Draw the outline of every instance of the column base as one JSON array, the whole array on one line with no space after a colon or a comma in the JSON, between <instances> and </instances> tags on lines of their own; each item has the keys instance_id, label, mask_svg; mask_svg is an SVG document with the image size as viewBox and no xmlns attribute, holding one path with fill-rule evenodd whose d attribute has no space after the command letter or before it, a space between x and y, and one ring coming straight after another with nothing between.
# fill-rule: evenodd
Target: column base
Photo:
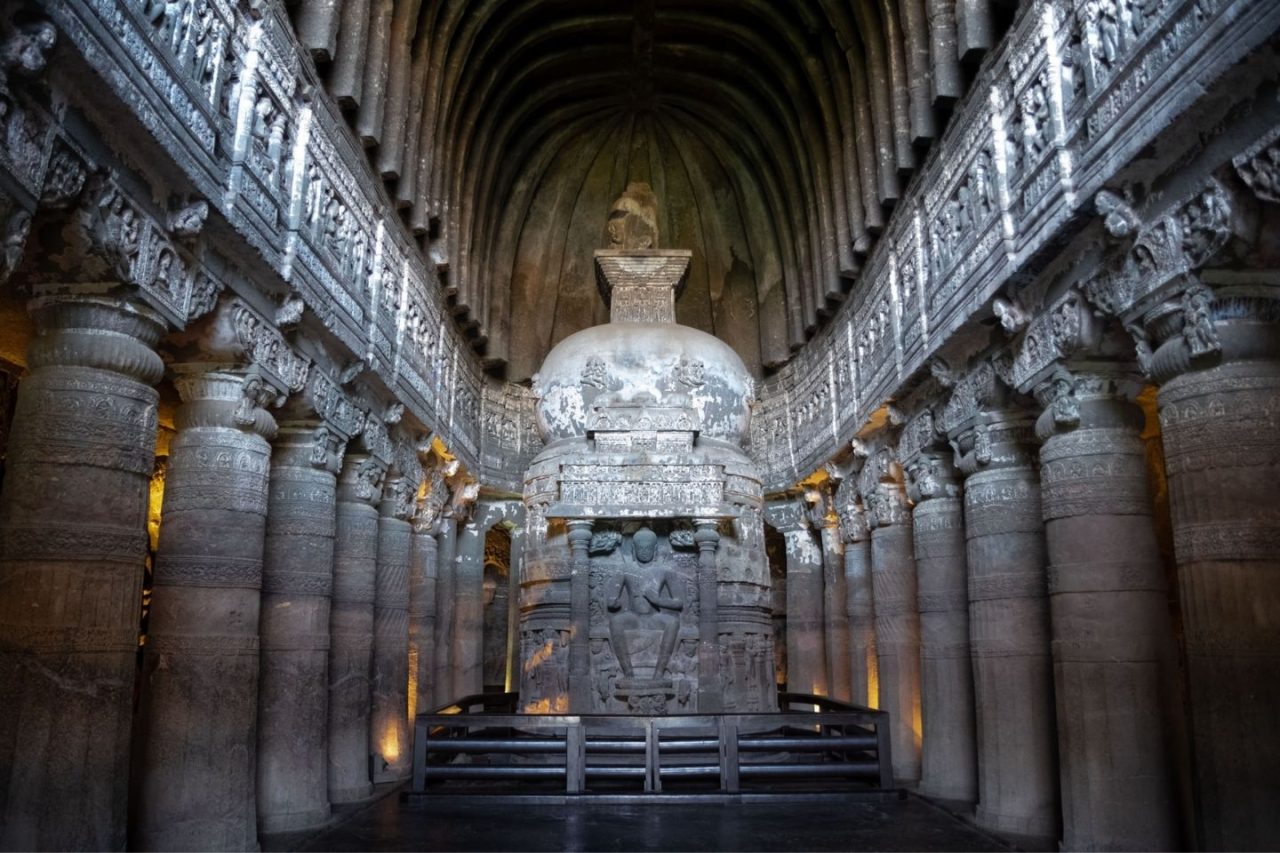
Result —
<instances>
[{"instance_id":1,"label":"column base","mask_svg":"<svg viewBox=\"0 0 1280 853\"><path fill-rule=\"evenodd\" d=\"M918 789L921 795L959 809L970 810L975 806L976 798L973 790L955 786L943 786L931 784L927 781L923 781Z\"/></svg>"},{"instance_id":2,"label":"column base","mask_svg":"<svg viewBox=\"0 0 1280 853\"><path fill-rule=\"evenodd\" d=\"M259 833L273 834L308 830L321 828L328 823L331 815L331 810L327 804L323 807L302 812L297 812L274 815L259 815Z\"/></svg>"},{"instance_id":3,"label":"column base","mask_svg":"<svg viewBox=\"0 0 1280 853\"><path fill-rule=\"evenodd\" d=\"M344 804L355 803L370 798L373 794L373 786L370 782L357 787L330 791L329 798L331 804Z\"/></svg>"},{"instance_id":4,"label":"column base","mask_svg":"<svg viewBox=\"0 0 1280 853\"><path fill-rule=\"evenodd\" d=\"M1023 816L997 814L979 805L975 813L975 823L981 828L1004 835L1013 836L1027 844L1019 845L1030 849L1056 849L1058 845L1056 822L1051 818L1031 818Z\"/></svg>"}]
</instances>

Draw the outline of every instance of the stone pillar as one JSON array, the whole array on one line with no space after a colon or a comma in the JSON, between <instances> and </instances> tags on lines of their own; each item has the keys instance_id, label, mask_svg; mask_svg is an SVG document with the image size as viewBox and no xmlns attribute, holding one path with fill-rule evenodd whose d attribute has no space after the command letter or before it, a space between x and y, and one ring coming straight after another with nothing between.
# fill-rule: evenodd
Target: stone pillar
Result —
<instances>
[{"instance_id":1,"label":"stone pillar","mask_svg":"<svg viewBox=\"0 0 1280 853\"><path fill-rule=\"evenodd\" d=\"M455 562L457 529L456 510L453 505L446 505L443 511L437 536L437 598L433 671L433 705L440 707L460 698L462 694L454 694L452 676L455 583L456 569Z\"/></svg>"},{"instance_id":2,"label":"stone pillar","mask_svg":"<svg viewBox=\"0 0 1280 853\"><path fill-rule=\"evenodd\" d=\"M1044 443L1040 453L1042 506L1049 557L1049 583L1063 817L1063 848L1069 850L1178 849L1180 845L1171 759L1175 747L1167 715L1175 700L1176 657L1163 568L1156 537L1142 433L1144 412L1117 394L1116 380L1104 374L1069 375L1062 371L1040 391L1046 407L1036 426Z\"/></svg>"},{"instance_id":3,"label":"stone pillar","mask_svg":"<svg viewBox=\"0 0 1280 853\"><path fill-rule=\"evenodd\" d=\"M573 519L566 522L571 560L570 593L570 631L568 655L569 681L569 712L573 714L588 713L591 707L591 693L589 627L589 601L590 597L588 548L591 540L593 522L588 519Z\"/></svg>"},{"instance_id":4,"label":"stone pillar","mask_svg":"<svg viewBox=\"0 0 1280 853\"><path fill-rule=\"evenodd\" d=\"M719 626L718 575L716 555L720 540L717 521L713 519L696 519L695 524L694 541L698 549L698 589L700 606L699 619L698 664L698 713L717 713L723 709Z\"/></svg>"},{"instance_id":5,"label":"stone pillar","mask_svg":"<svg viewBox=\"0 0 1280 853\"><path fill-rule=\"evenodd\" d=\"M1150 317L1152 327L1175 331L1153 356L1152 377L1162 384L1158 398L1167 472L1187 660L1200 841L1202 849L1272 849L1280 846L1280 735L1274 728L1280 713L1280 471L1280 309L1276 300L1211 291L1199 285L1191 287L1176 307L1183 317Z\"/></svg>"},{"instance_id":6,"label":"stone pillar","mask_svg":"<svg viewBox=\"0 0 1280 853\"><path fill-rule=\"evenodd\" d=\"M180 849L239 850L256 848L256 758L259 658L259 618L271 448L277 424L261 406L277 393L254 373L242 375L200 365L174 367L174 381L183 402L176 415L177 433L171 443L143 675L143 695L138 732L142 742L132 847L139 849Z\"/></svg>"},{"instance_id":7,"label":"stone pillar","mask_svg":"<svg viewBox=\"0 0 1280 853\"><path fill-rule=\"evenodd\" d=\"M1045 572L1046 559L1039 491L1029 416L1018 409L982 411L958 437L962 453L958 466L967 477L964 484L966 549L969 572L970 636L977 715L978 759L978 825L991 830L1045 839L1056 838L1058 821L1054 707Z\"/></svg>"},{"instance_id":8,"label":"stone pillar","mask_svg":"<svg viewBox=\"0 0 1280 853\"><path fill-rule=\"evenodd\" d=\"M420 518L415 523L410 552L409 629L410 704L409 721L411 735L413 731L413 721L417 714L429 713L437 707L433 679L437 590L437 541L433 533L434 523L427 524Z\"/></svg>"},{"instance_id":9,"label":"stone pillar","mask_svg":"<svg viewBox=\"0 0 1280 853\"><path fill-rule=\"evenodd\" d=\"M418 484L402 475L388 478L383 490L379 519L374 609L374 633L372 682L372 703L369 750L373 757L372 782L377 783L406 779L411 769L407 715L409 620L409 569L412 528L409 521Z\"/></svg>"},{"instance_id":10,"label":"stone pillar","mask_svg":"<svg viewBox=\"0 0 1280 853\"><path fill-rule=\"evenodd\" d=\"M917 583L911 518L902 484L898 482L880 482L862 495L868 507L868 521L871 528L871 571L874 600L876 647L878 656L880 707L890 715L893 770L896 783L907 786L918 784L921 775L920 622L917 607Z\"/></svg>"},{"instance_id":11,"label":"stone pillar","mask_svg":"<svg viewBox=\"0 0 1280 853\"><path fill-rule=\"evenodd\" d=\"M785 536L786 550L787 676L787 692L828 696L827 670L825 648L823 577L823 556L821 548L810 528L807 508L801 501L772 502L766 506L766 521Z\"/></svg>"},{"instance_id":12,"label":"stone pillar","mask_svg":"<svg viewBox=\"0 0 1280 853\"><path fill-rule=\"evenodd\" d=\"M850 497L841 508L841 531L844 542L844 566L846 593L846 604L850 633L850 684L853 704L874 708L879 708L879 677L878 656L875 641L874 609L871 573L871 545L870 534L861 505Z\"/></svg>"},{"instance_id":13,"label":"stone pillar","mask_svg":"<svg viewBox=\"0 0 1280 853\"><path fill-rule=\"evenodd\" d=\"M362 800L372 793L369 756L371 700L371 674L379 514L376 507L386 466L376 457L362 453L348 453L339 477L329 667L329 742L328 781L330 802L337 804Z\"/></svg>"},{"instance_id":14,"label":"stone pillar","mask_svg":"<svg viewBox=\"0 0 1280 853\"><path fill-rule=\"evenodd\" d=\"M848 590L845 574L844 551L837 518L833 515L823 519L821 534L823 558L825 633L828 684L831 698L847 702L853 701L851 678L852 671L849 615L847 610Z\"/></svg>"},{"instance_id":15,"label":"stone pillar","mask_svg":"<svg viewBox=\"0 0 1280 853\"><path fill-rule=\"evenodd\" d=\"M910 496L916 501L912 516L921 637L921 694L923 728L921 792L934 798L972 804L977 798L975 706L970 652L966 549L962 500L959 496L958 476L946 455L927 449L907 466Z\"/></svg>"},{"instance_id":16,"label":"stone pillar","mask_svg":"<svg viewBox=\"0 0 1280 853\"><path fill-rule=\"evenodd\" d=\"M0 709L0 849L123 849L126 839L129 753L149 487L155 463L158 396L152 386L163 376L163 364L153 349L165 329L162 320L149 310L119 299L46 299L32 304L37 333L28 350L29 373L18 388L0 507Z\"/></svg>"},{"instance_id":17,"label":"stone pillar","mask_svg":"<svg viewBox=\"0 0 1280 853\"><path fill-rule=\"evenodd\" d=\"M509 573L508 577L506 669L503 688L508 692L519 691L519 661L520 579L523 562L523 554L525 539L525 531L522 521L521 526L512 529ZM518 510L523 517L523 510L522 504Z\"/></svg>"},{"instance_id":18,"label":"stone pillar","mask_svg":"<svg viewBox=\"0 0 1280 853\"><path fill-rule=\"evenodd\" d=\"M453 699L483 692L483 637L484 615L483 579L485 538L491 519L492 503L481 502L475 505L471 518L464 523L458 537L454 573L452 646L453 652L451 680Z\"/></svg>"},{"instance_id":19,"label":"stone pillar","mask_svg":"<svg viewBox=\"0 0 1280 853\"><path fill-rule=\"evenodd\" d=\"M328 705L327 701L330 616L336 512L336 482L344 441L318 421L285 423L274 446L269 488L260 627L261 640L257 762L258 824L261 832L288 832L322 825L329 817L327 766L328 740Z\"/></svg>"}]
</instances>

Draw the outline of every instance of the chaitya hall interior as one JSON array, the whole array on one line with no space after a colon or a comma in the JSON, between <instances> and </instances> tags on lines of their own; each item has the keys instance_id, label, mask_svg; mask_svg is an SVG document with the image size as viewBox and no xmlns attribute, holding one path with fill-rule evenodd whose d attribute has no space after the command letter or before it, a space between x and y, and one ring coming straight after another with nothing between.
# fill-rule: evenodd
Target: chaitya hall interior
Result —
<instances>
[{"instance_id":1,"label":"chaitya hall interior","mask_svg":"<svg viewBox=\"0 0 1280 853\"><path fill-rule=\"evenodd\" d=\"M0 850L517 849L776 849L1277 850L1280 830L1280 3L1258 0L8 0L0 20ZM551 814L574 830L547 838L522 826Z\"/></svg>"}]
</instances>

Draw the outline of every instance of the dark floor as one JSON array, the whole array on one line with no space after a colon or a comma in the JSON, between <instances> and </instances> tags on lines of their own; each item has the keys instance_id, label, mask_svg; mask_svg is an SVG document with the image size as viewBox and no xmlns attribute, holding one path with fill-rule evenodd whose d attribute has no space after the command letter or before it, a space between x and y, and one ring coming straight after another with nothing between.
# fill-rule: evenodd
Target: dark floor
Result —
<instances>
[{"instance_id":1,"label":"dark floor","mask_svg":"<svg viewBox=\"0 0 1280 853\"><path fill-rule=\"evenodd\" d=\"M975 851L1008 849L1001 842L928 803L914 797L880 800L854 799L817 803L604 804L582 801L565 804L498 804L452 801L443 797L420 803L403 803L393 794L303 843L299 849L311 851L675 851L687 850L754 851Z\"/></svg>"}]
</instances>

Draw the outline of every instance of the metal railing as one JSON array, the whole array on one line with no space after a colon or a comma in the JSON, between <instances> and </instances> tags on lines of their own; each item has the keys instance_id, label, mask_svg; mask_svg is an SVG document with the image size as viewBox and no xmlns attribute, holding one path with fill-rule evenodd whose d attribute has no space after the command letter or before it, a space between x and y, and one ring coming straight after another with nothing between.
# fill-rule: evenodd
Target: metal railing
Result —
<instances>
[{"instance_id":1,"label":"metal railing","mask_svg":"<svg viewBox=\"0 0 1280 853\"><path fill-rule=\"evenodd\" d=\"M780 712L657 716L597 714L515 714L516 694L472 695L416 719L412 793L427 793L428 784L451 780L499 782L541 782L573 795L621 787L657 794L667 785L683 792L712 791L732 794L742 792L744 783L755 790L785 781L789 786L820 781L824 789L836 782L859 782L871 789L893 788L887 713L803 694L779 694ZM471 783L462 789L475 792L477 785Z\"/></svg>"}]
</instances>

